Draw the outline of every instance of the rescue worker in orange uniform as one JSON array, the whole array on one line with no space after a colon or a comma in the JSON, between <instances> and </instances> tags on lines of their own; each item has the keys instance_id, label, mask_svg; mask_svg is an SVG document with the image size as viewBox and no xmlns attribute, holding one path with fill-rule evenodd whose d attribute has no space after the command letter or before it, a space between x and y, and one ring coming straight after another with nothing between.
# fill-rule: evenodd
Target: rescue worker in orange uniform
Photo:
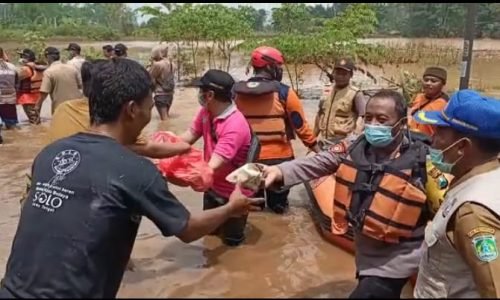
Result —
<instances>
[{"instance_id":1,"label":"rescue worker in orange uniform","mask_svg":"<svg viewBox=\"0 0 500 300\"><path fill-rule=\"evenodd\" d=\"M334 80L334 84L333 88L325 99L320 101L319 108L315 121L314 132L323 143L331 142L338 142L354 131L357 135L363 131L363 117L365 112L366 102L366 98L359 89L351 84L351 80L355 67L353 61L349 59L340 59L335 62L332 79Z\"/></svg>"},{"instance_id":2,"label":"rescue worker in orange uniform","mask_svg":"<svg viewBox=\"0 0 500 300\"><path fill-rule=\"evenodd\" d=\"M421 248L424 237L424 229L432 214L429 202L442 200L447 184L446 178L434 168L429 168L427 155L430 141L426 136L408 130L406 120L407 106L402 94L392 90L382 90L368 100L364 121L365 127L364 134L355 139L347 138L316 155L264 168L265 184L270 187L277 183L290 186L335 173L335 184L334 209L332 221L332 234L343 235L353 229L358 283L350 298L399 298L403 288L411 276L416 274L422 252ZM428 196L435 193L427 183L436 179L442 180L438 199L432 199Z\"/></svg>"},{"instance_id":3,"label":"rescue worker in orange uniform","mask_svg":"<svg viewBox=\"0 0 500 300\"><path fill-rule=\"evenodd\" d=\"M412 116L418 111L442 111L446 105L450 97L445 93L443 91L447 78L447 72L445 69L438 67L430 67L425 70L422 78L423 92L416 95L409 112L410 128L415 131L423 133L431 137L435 134L435 129L433 125L419 123L414 120Z\"/></svg>"},{"instance_id":4,"label":"rescue worker in orange uniform","mask_svg":"<svg viewBox=\"0 0 500 300\"><path fill-rule=\"evenodd\" d=\"M254 76L248 80L236 83L233 90L235 103L246 118L261 144L259 162L269 165L274 165L294 158L294 153L291 142L297 134L305 146L314 151L319 152L316 138L305 117L303 107L296 92L288 86L282 83L284 58L281 52L275 48L263 46L255 49L251 55L251 64L254 70ZM281 214L285 212L288 207L288 199L289 189L280 192L267 190L267 206L276 213ZM264 196L264 191L261 191L259 197Z\"/></svg>"},{"instance_id":5,"label":"rescue worker in orange uniform","mask_svg":"<svg viewBox=\"0 0 500 300\"><path fill-rule=\"evenodd\" d=\"M35 106L40 95L40 89L43 76L43 71L48 67L35 64L36 58L36 54L30 49L25 49L19 52L21 66L18 70L18 76L19 82L17 90L17 104L21 105L31 124L37 124L40 122L39 113Z\"/></svg>"}]
</instances>

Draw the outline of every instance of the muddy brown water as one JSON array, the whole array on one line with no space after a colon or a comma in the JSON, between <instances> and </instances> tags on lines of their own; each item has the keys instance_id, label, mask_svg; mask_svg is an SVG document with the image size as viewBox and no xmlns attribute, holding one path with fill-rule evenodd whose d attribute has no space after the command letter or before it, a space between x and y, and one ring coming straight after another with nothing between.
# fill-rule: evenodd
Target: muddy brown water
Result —
<instances>
[{"instance_id":1,"label":"muddy brown water","mask_svg":"<svg viewBox=\"0 0 500 300\"><path fill-rule=\"evenodd\" d=\"M312 297L347 297L356 284L353 257L322 239L315 227L308 209L309 201L302 186L293 187L290 197L291 210L282 217L265 211L252 214L249 219L247 243L238 248L227 248L215 237L206 237L187 245L174 238L164 238L149 219L143 219L132 255L137 269L126 272L118 297L246 297L278 298ZM0 198L2 202L0 217L0 274L4 273L19 217L19 200L25 187L24 175L29 171L33 159L45 144L45 138L50 118L50 102L46 101L43 108L43 123L37 127L28 125L22 109L17 107L21 123L18 130L2 131L5 145L0 145ZM149 134L157 130L169 130L179 134L187 129L198 107L195 88L178 88L175 95L171 119L161 123L155 110L151 122L144 130ZM321 91L320 73L312 68L306 68L304 87L312 90L313 100L304 98L305 112L311 124L318 104L316 95ZM492 58L487 62L479 63L473 69L473 78L488 80L492 77L491 84L500 82L499 75L496 71L500 65L500 58ZM189 189L170 185L171 191L192 211L200 211L202 207L202 195ZM244 79L244 59L238 59L230 72L238 79ZM299 141L293 141L297 157L305 155L306 149ZM456 73L450 71L450 81L458 81L458 67ZM425 66L409 66L420 73ZM389 67L384 70L374 70L380 74L391 72ZM404 292L405 297L412 296L408 288ZM486 92L493 94L498 92L493 89ZM358 81L365 80L359 76Z\"/></svg>"}]
</instances>

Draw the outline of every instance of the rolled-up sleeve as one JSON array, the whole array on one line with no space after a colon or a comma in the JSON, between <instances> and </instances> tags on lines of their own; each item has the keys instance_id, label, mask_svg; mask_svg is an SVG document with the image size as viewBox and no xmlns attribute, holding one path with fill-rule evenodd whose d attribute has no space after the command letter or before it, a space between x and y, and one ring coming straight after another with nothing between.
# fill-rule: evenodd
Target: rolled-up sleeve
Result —
<instances>
[{"instance_id":1,"label":"rolled-up sleeve","mask_svg":"<svg viewBox=\"0 0 500 300\"><path fill-rule=\"evenodd\" d=\"M332 151L323 151L311 157L306 157L283 163L278 165L284 177L283 186L292 186L300 183L305 182L328 175L332 174L336 172L340 163L340 156Z\"/></svg>"}]
</instances>

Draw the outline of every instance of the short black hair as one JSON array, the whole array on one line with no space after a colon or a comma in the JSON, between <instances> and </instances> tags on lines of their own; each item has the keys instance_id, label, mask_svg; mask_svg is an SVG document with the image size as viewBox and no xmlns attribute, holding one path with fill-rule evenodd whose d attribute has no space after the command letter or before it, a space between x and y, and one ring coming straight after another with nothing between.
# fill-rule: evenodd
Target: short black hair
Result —
<instances>
[{"instance_id":1,"label":"short black hair","mask_svg":"<svg viewBox=\"0 0 500 300\"><path fill-rule=\"evenodd\" d=\"M116 56L123 56L127 54L128 48L123 44L121 43L119 43L114 46L114 52Z\"/></svg>"},{"instance_id":2,"label":"short black hair","mask_svg":"<svg viewBox=\"0 0 500 300\"><path fill-rule=\"evenodd\" d=\"M55 61L61 60L60 59L60 52L57 48L49 46L50 47L45 48L44 53L45 57L50 60Z\"/></svg>"},{"instance_id":3,"label":"short black hair","mask_svg":"<svg viewBox=\"0 0 500 300\"><path fill-rule=\"evenodd\" d=\"M60 59L60 54L50 54L46 55L47 59L49 59L53 61L59 61Z\"/></svg>"},{"instance_id":4,"label":"short black hair","mask_svg":"<svg viewBox=\"0 0 500 300\"><path fill-rule=\"evenodd\" d=\"M272 72L269 68L269 66L264 66L266 67L253 67L254 73L256 74L260 74L265 73L272 76L271 72Z\"/></svg>"},{"instance_id":5,"label":"short black hair","mask_svg":"<svg viewBox=\"0 0 500 300\"><path fill-rule=\"evenodd\" d=\"M129 59L119 59L113 58L100 66L99 70L91 72L91 78L90 89L88 97L89 101L90 118L91 124L96 125L110 123L117 121L120 115L123 106L130 101L141 102L152 92L154 87L147 70L137 62Z\"/></svg>"},{"instance_id":6,"label":"short black hair","mask_svg":"<svg viewBox=\"0 0 500 300\"><path fill-rule=\"evenodd\" d=\"M232 102L232 93L230 92L222 91L208 87L201 87L202 92L214 91L214 98L218 101L227 103Z\"/></svg>"},{"instance_id":7,"label":"short black hair","mask_svg":"<svg viewBox=\"0 0 500 300\"><path fill-rule=\"evenodd\" d=\"M31 62L35 62L36 60L36 55L34 51L30 49L26 48L21 51L17 53L20 55L20 58L23 58Z\"/></svg>"},{"instance_id":8,"label":"short black hair","mask_svg":"<svg viewBox=\"0 0 500 300\"><path fill-rule=\"evenodd\" d=\"M113 50L113 46L108 44L109 45L104 45L102 48L102 49L107 51L108 52Z\"/></svg>"},{"instance_id":9,"label":"short black hair","mask_svg":"<svg viewBox=\"0 0 500 300\"><path fill-rule=\"evenodd\" d=\"M473 137L469 137L477 146L481 151L487 154L489 154L496 155L500 153L500 139L493 139L483 138Z\"/></svg>"},{"instance_id":10,"label":"short black hair","mask_svg":"<svg viewBox=\"0 0 500 300\"><path fill-rule=\"evenodd\" d=\"M81 71L82 86L83 86L82 90L85 97L88 97L89 95L92 76L94 73L99 72L99 70L104 64L104 63L108 62L108 59L94 59L96 60L86 61L82 64Z\"/></svg>"},{"instance_id":11,"label":"short black hair","mask_svg":"<svg viewBox=\"0 0 500 300\"><path fill-rule=\"evenodd\" d=\"M400 92L394 90L388 89L382 89L375 94L367 100L367 105L370 100L374 98L386 98L390 99L394 101L395 105L396 112L399 118L400 119L401 119L407 116L407 114L408 106L404 97Z\"/></svg>"}]
</instances>

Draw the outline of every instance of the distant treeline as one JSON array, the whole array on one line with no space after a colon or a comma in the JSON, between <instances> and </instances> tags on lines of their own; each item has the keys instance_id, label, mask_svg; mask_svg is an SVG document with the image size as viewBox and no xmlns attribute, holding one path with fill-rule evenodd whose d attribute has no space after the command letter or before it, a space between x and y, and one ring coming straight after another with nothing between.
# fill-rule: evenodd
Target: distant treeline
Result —
<instances>
[{"instance_id":1,"label":"distant treeline","mask_svg":"<svg viewBox=\"0 0 500 300\"><path fill-rule=\"evenodd\" d=\"M52 3L5 3L0 5L0 40L15 40L21 38L26 31L35 31L47 37L75 37L93 40L112 40L126 37L159 38L158 32L161 26L160 19L152 17L145 23L139 25L138 18L142 15L151 15L148 7L134 10L125 3L86 3L82 4ZM466 11L465 4L459 3L372 3L371 5L377 16L376 34L395 35L406 37L460 37L463 33ZM239 8L249 20L252 29L255 33L269 35L276 34L288 30L282 26L283 10L275 9L268 11L247 6ZM500 3L479 3L476 36L481 37L500 38ZM341 15L351 3L335 3L324 6L320 5L306 7L309 18L301 20L299 25L303 30L313 31L322 26L330 19ZM162 3L164 14L173 11L177 5L170 3Z\"/></svg>"}]
</instances>

